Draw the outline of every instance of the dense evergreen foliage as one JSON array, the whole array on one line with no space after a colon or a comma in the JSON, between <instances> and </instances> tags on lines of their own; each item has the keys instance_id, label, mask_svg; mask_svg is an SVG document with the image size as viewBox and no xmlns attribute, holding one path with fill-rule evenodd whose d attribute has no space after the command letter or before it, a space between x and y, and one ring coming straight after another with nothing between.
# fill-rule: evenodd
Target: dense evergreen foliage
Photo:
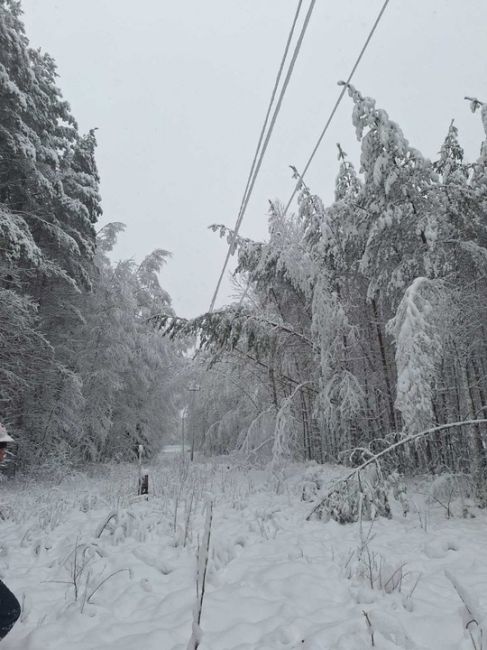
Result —
<instances>
[{"instance_id":1,"label":"dense evergreen foliage","mask_svg":"<svg viewBox=\"0 0 487 650\"><path fill-rule=\"evenodd\" d=\"M339 147L339 166L334 203L327 207L302 181L297 214L285 214L280 205L271 205L268 242L262 243L236 238L240 284L246 287L239 303L189 322L165 316L160 323L168 336L198 334L202 349L200 360L211 362L211 372L201 372L200 433L207 449L221 451L240 450L252 458L257 454L276 459L284 456L318 460L357 461L399 439L434 425L484 417L487 407L486 284L487 244L487 144L482 144L480 157L472 164L465 162L454 123L450 126L437 162L431 162L409 144L398 125L372 101L352 87L348 88L353 104L353 123L362 148L359 174ZM485 501L486 469L485 429L480 426L453 428L427 439L393 459L401 470L416 468L473 472L481 500ZM486 126L487 108L475 100L472 107L480 109ZM225 238L233 235L223 226L213 227Z\"/></svg>"},{"instance_id":2,"label":"dense evergreen foliage","mask_svg":"<svg viewBox=\"0 0 487 650\"><path fill-rule=\"evenodd\" d=\"M188 366L171 340L198 347L192 375L201 390L192 396L186 423L201 449L213 455L237 450L249 460L293 458L358 462L392 443L433 426L487 416L487 139L474 163L466 162L453 121L434 163L411 146L396 123L370 99L351 86L347 89L353 105L352 121L362 148L358 173L339 146L335 198L329 207L293 172L300 185L297 213L287 214L277 202L270 206L268 240L260 243L236 236L224 226L211 227L229 240L239 260L235 274L242 298L224 309L188 321L174 316L169 295L160 287L158 273L170 254L158 248L139 265L131 260L114 264L108 259L122 225L114 222L94 231L101 214L94 130L83 136L57 86L53 59L29 47L16 0L0 0L0 235L0 416L19 443L19 459L25 463L54 456L73 460L123 457L141 441L153 452L166 432L173 437ZM402 471L414 468L468 472L475 477L479 501L486 502L487 452L483 425L450 428L396 453L392 463ZM471 103L487 131L487 107L474 98Z\"/></svg>"},{"instance_id":3,"label":"dense evergreen foliage","mask_svg":"<svg viewBox=\"0 0 487 650\"><path fill-rule=\"evenodd\" d=\"M112 265L107 256L121 226L105 226L96 236L95 225L102 214L95 154L95 131L82 135L56 83L56 68L50 56L30 48L22 26L20 4L14 0L0 0L0 217L0 419L19 443L18 458L24 463L55 458L100 460L118 456L126 457L135 443L143 442L152 450L159 444L162 432L171 425L174 412L168 378L179 362L173 348L146 323L152 314L170 311L170 298L160 287L157 274L168 255L165 251L156 250L138 267L132 261Z\"/></svg>"}]
</instances>

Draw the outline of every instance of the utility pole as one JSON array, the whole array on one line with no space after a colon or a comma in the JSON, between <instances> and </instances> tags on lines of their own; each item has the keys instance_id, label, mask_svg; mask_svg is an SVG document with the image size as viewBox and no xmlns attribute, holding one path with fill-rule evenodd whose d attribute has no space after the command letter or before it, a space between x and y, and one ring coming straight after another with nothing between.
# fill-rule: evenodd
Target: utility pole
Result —
<instances>
[{"instance_id":1,"label":"utility pole","mask_svg":"<svg viewBox=\"0 0 487 650\"><path fill-rule=\"evenodd\" d=\"M195 393L200 390L200 386L196 382L192 382L188 387L191 397L190 401L191 427L191 448L190 457L191 463L194 459L195 443L195 432L194 411L195 397Z\"/></svg>"},{"instance_id":2,"label":"utility pole","mask_svg":"<svg viewBox=\"0 0 487 650\"><path fill-rule=\"evenodd\" d=\"M149 478L148 474L142 467L142 457L144 453L144 447L141 443L138 446L138 476L139 474L138 483L138 495L148 495L149 483Z\"/></svg>"},{"instance_id":3,"label":"utility pole","mask_svg":"<svg viewBox=\"0 0 487 650\"><path fill-rule=\"evenodd\" d=\"M186 407L184 407L181 414L181 427L182 447L182 453L183 459L184 461L185 453L185 425L186 411Z\"/></svg>"}]
</instances>

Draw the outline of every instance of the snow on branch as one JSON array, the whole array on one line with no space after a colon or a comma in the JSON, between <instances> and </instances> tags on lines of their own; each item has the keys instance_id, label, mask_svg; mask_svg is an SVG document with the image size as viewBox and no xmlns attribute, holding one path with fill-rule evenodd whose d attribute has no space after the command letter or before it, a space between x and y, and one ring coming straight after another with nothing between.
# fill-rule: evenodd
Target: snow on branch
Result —
<instances>
[{"instance_id":1,"label":"snow on branch","mask_svg":"<svg viewBox=\"0 0 487 650\"><path fill-rule=\"evenodd\" d=\"M310 348L314 347L313 341L304 334L296 330L289 324L272 320L263 316L248 312L242 307L231 307L225 309L205 314L193 319L186 319L166 314L161 314L151 317L151 322L162 330L163 334L171 339L195 337L199 337L200 345L202 349L210 348L233 350L243 338L248 351L268 346L269 339L279 335L288 335L299 340Z\"/></svg>"},{"instance_id":2,"label":"snow on branch","mask_svg":"<svg viewBox=\"0 0 487 650\"><path fill-rule=\"evenodd\" d=\"M441 300L443 284L420 277L415 279L406 291L395 316L387 325L388 332L394 337L396 344L397 388L396 407L402 414L406 428L410 431L418 431L431 423L433 418L432 405L433 383L438 360L441 354L441 341L437 321L439 317L438 306Z\"/></svg>"},{"instance_id":3,"label":"snow on branch","mask_svg":"<svg viewBox=\"0 0 487 650\"><path fill-rule=\"evenodd\" d=\"M373 463L376 464L380 458L405 445L413 443L420 439L441 431L464 426L474 426L487 423L487 418L482 419L467 420L451 423L441 425L427 429L418 433L412 434L402 438L376 454L372 455L360 465L352 470L350 473L334 482L332 486L327 493L313 508L306 518L306 520L310 520L315 514L320 512L332 493L336 491L337 487L341 484L350 482L350 481L359 479L360 472Z\"/></svg>"}]
</instances>

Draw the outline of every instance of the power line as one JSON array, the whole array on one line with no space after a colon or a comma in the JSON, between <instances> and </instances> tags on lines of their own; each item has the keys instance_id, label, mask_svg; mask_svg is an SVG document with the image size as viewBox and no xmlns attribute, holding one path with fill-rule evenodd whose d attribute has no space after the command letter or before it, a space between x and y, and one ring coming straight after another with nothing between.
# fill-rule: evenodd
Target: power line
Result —
<instances>
[{"instance_id":1,"label":"power line","mask_svg":"<svg viewBox=\"0 0 487 650\"><path fill-rule=\"evenodd\" d=\"M237 219L237 223L239 221L252 178L259 153L264 137L270 115L284 67L285 62L287 57L297 21L299 17L300 11L302 6L303 0L299 0L294 17L293 21L287 40L284 52L280 64L265 117L264 122L262 126L254 156L241 203Z\"/></svg>"},{"instance_id":2,"label":"power line","mask_svg":"<svg viewBox=\"0 0 487 650\"><path fill-rule=\"evenodd\" d=\"M342 89L339 95L324 127L310 156L297 182L293 192L284 210L285 216L299 188L304 177L309 168L326 133L341 102L344 95L365 52L388 5L390 0L385 0L383 5L372 27L364 44L346 81L343 85Z\"/></svg>"},{"instance_id":3,"label":"power line","mask_svg":"<svg viewBox=\"0 0 487 650\"><path fill-rule=\"evenodd\" d=\"M302 43L316 0L312 0L307 13L300 33L295 48L278 100L263 146L245 201L242 212L240 216L239 227L242 220L259 171L268 144L288 85L292 75L295 63L301 47Z\"/></svg>"},{"instance_id":4,"label":"power line","mask_svg":"<svg viewBox=\"0 0 487 650\"><path fill-rule=\"evenodd\" d=\"M300 32L278 100L259 156L258 154L270 113L289 48L303 0L299 0L297 9L287 41L286 46L274 87L271 99L262 129L241 205L226 256L210 305L209 312L213 311L218 294L244 215L270 139L288 85L294 68L295 63L315 5L316 0L311 1Z\"/></svg>"}]
</instances>

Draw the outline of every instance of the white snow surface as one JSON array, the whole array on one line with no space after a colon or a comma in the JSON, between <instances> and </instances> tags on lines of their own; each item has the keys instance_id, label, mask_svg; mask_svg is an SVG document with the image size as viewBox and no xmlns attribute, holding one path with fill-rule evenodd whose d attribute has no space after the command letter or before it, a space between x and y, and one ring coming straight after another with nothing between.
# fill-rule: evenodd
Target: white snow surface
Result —
<instances>
[{"instance_id":1,"label":"white snow surface","mask_svg":"<svg viewBox=\"0 0 487 650\"><path fill-rule=\"evenodd\" d=\"M444 570L453 574L481 611L487 612L487 516L474 508L475 519L447 518L440 504L426 500L427 482L414 484L411 513L404 519L399 506L394 506L394 519L363 523L362 546L359 525L305 520L313 504L301 498L315 482L322 490L344 470L333 466L289 465L278 472L243 468L226 458L184 466L178 453L165 453L150 467L150 499L133 496L137 483L137 466L121 465L86 469L86 473L60 471L49 480L16 479L1 483L0 576L23 603L22 617L1 645L4 650L185 650L191 635L195 591L196 547L203 532L205 505L210 498L214 503L206 590L202 614L200 650L363 650L372 646L371 633L377 650L466 650L474 647L465 626L469 616Z\"/></svg>"}]
</instances>

